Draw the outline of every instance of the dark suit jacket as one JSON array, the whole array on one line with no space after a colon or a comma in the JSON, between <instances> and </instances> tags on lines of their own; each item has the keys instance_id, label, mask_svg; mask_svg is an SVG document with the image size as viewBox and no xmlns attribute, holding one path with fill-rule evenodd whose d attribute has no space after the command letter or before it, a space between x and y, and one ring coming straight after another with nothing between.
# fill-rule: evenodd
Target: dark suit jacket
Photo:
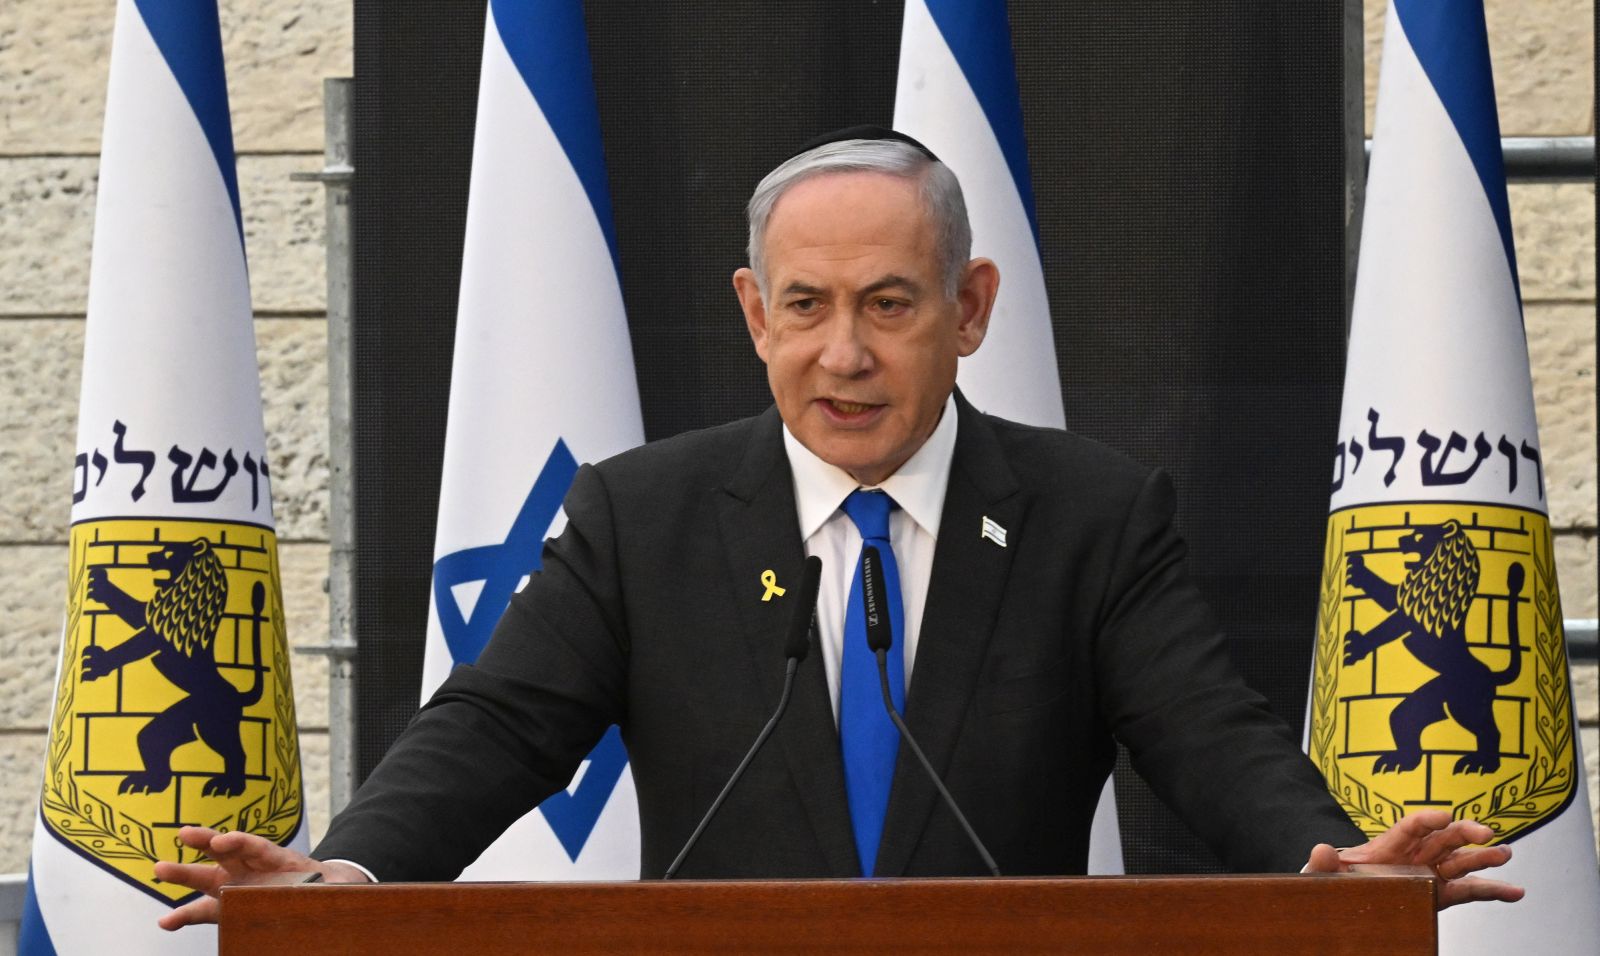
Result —
<instances>
[{"instance_id":1,"label":"dark suit jacket","mask_svg":"<svg viewBox=\"0 0 1600 956\"><path fill-rule=\"evenodd\" d=\"M1292 734L1236 676L1216 623L1184 571L1185 547L1174 531L1172 483L1097 444L1059 431L1022 426L978 413L958 395L958 435L905 719L1005 874L1071 874L1085 868L1090 821L1120 738L1155 791L1236 870L1297 870L1316 842L1365 842L1331 798ZM792 607L781 598L763 603L762 571L798 583L804 556L778 414L762 416L648 445L579 472L565 502L568 526L544 551L543 569L513 601L476 666L458 668L406 731L317 848L316 857L356 859L386 881L451 879L517 817L567 782L610 723L622 726L641 810L643 876L660 876L776 705L784 669L782 644ZM820 655L812 652L801 667L789 712L682 869L683 877L858 876L838 743ZM879 876L960 875L985 871L911 755L901 748L877 864ZM980 535L985 516L1008 530L1004 548Z\"/></svg>"}]
</instances>

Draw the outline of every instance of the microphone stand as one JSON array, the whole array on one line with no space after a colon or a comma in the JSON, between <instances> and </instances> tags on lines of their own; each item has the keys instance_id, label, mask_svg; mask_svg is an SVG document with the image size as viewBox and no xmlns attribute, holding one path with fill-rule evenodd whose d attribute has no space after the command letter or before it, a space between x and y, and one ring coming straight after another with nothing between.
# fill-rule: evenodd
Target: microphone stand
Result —
<instances>
[{"instance_id":1,"label":"microphone stand","mask_svg":"<svg viewBox=\"0 0 1600 956\"><path fill-rule=\"evenodd\" d=\"M791 621L785 644L786 670L780 699L774 712L762 729L756 739L676 857L662 876L665 881L673 878L750 763L772 734L789 703L798 666L808 653L812 630L815 626L815 613L821 573L821 560L813 555L805 561L797 607Z\"/></svg>"},{"instance_id":2,"label":"microphone stand","mask_svg":"<svg viewBox=\"0 0 1600 956\"><path fill-rule=\"evenodd\" d=\"M665 872L663 880L672 879L703 832L731 792L734 785L742 776L746 768L774 730L786 708L791 695L793 683L799 661L791 657L787 662L785 678L780 700L774 713L764 726L753 745L745 755L732 775L677 856Z\"/></svg>"},{"instance_id":3,"label":"microphone stand","mask_svg":"<svg viewBox=\"0 0 1600 956\"><path fill-rule=\"evenodd\" d=\"M882 590L882 558L877 548L869 545L864 548L861 562L863 608L868 646L875 655L884 705L901 738L914 754L945 803L950 809L991 874L998 878L1001 874L993 858L924 754L894 706L888 674L887 652L893 647L892 623L887 608L880 614L877 597Z\"/></svg>"},{"instance_id":4,"label":"microphone stand","mask_svg":"<svg viewBox=\"0 0 1600 956\"><path fill-rule=\"evenodd\" d=\"M915 740L901 717L896 711L892 701L887 667L886 650L879 648L875 653L878 665L882 693L886 708L902 739L910 748L943 799L951 810L972 844L977 850L991 875L997 877L1002 876L996 863L980 839Z\"/></svg>"}]
</instances>

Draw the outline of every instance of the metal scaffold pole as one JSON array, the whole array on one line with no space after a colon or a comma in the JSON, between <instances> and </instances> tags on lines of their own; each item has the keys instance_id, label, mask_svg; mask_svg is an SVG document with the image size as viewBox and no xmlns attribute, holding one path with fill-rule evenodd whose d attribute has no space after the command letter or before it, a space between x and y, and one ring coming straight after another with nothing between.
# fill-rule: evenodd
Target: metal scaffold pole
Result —
<instances>
[{"instance_id":1,"label":"metal scaffold pole","mask_svg":"<svg viewBox=\"0 0 1600 956\"><path fill-rule=\"evenodd\" d=\"M325 188L325 209L327 289L327 353L329 385L329 639L326 645L299 648L300 652L327 656L329 668L330 811L335 815L350 802L356 782L355 729L355 518L352 421L353 340L352 335L352 273L350 195L353 173L350 148L352 81L349 77L324 79L325 117L325 167L320 173L294 174L295 181L321 182Z\"/></svg>"}]
</instances>

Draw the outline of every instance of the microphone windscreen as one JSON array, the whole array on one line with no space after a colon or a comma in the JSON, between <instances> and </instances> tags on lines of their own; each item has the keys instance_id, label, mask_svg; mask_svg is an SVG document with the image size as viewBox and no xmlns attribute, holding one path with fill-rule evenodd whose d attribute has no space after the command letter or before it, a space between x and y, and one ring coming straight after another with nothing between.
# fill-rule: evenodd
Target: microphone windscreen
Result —
<instances>
[{"instance_id":1,"label":"microphone windscreen","mask_svg":"<svg viewBox=\"0 0 1600 956\"><path fill-rule=\"evenodd\" d=\"M868 646L873 652L890 650L893 644L892 625L889 618L887 602L884 598L885 582L880 554L876 547L868 546L863 550L862 563L862 596Z\"/></svg>"},{"instance_id":2,"label":"microphone windscreen","mask_svg":"<svg viewBox=\"0 0 1600 956\"><path fill-rule=\"evenodd\" d=\"M800 599L794 610L786 640L784 652L786 658L803 662L809 650L809 638L819 593L822 564L820 557L810 556L805 561L799 595Z\"/></svg>"}]
</instances>

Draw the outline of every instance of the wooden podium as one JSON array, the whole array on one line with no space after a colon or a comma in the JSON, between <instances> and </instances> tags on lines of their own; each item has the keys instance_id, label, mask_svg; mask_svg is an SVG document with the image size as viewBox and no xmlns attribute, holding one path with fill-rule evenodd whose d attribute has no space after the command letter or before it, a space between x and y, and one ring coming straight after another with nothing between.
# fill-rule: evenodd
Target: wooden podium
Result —
<instances>
[{"instance_id":1,"label":"wooden podium","mask_svg":"<svg viewBox=\"0 0 1600 956\"><path fill-rule=\"evenodd\" d=\"M1044 953L1289 953L1436 953L1435 884L1428 869L1405 867L1338 875L720 882L539 883L240 886L222 890L219 956L467 953L479 956L537 953Z\"/></svg>"}]
</instances>

